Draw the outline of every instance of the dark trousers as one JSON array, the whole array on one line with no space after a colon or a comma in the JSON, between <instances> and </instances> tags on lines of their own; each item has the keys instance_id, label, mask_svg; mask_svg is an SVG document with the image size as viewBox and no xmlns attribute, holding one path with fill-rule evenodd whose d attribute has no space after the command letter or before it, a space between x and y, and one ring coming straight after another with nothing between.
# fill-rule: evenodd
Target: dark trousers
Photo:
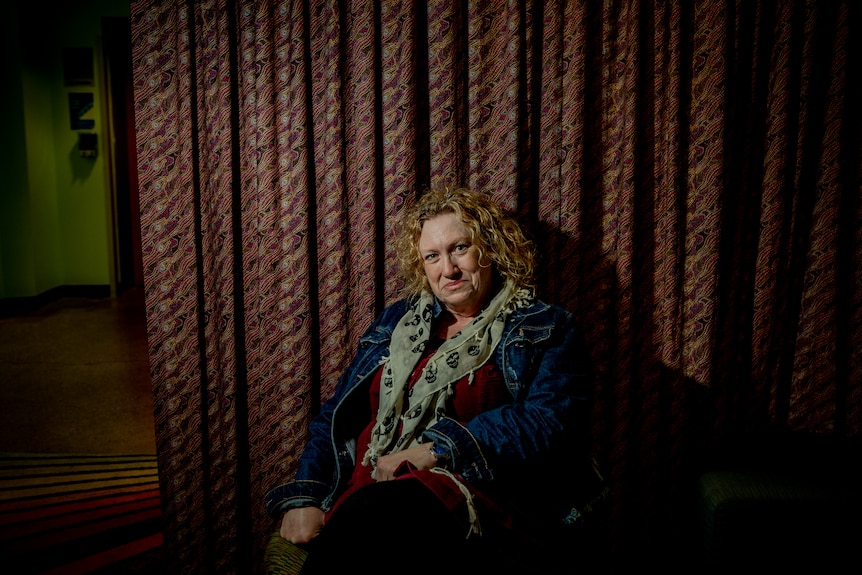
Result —
<instances>
[{"instance_id":1,"label":"dark trousers","mask_svg":"<svg viewBox=\"0 0 862 575\"><path fill-rule=\"evenodd\" d=\"M497 569L506 573L519 549L501 548L484 537L466 538L468 527L466 519L456 518L420 481L405 479L373 484L358 490L339 505L318 536L308 547L309 555L301 571L302 575L375 572L379 571L417 574L462 573L471 575Z\"/></svg>"}]
</instances>

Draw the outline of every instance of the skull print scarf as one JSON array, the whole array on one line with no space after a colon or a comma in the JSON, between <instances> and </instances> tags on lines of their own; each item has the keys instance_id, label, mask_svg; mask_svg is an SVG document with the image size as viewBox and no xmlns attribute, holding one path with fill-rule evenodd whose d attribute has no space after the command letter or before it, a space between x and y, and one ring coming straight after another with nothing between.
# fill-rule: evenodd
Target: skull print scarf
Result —
<instances>
[{"instance_id":1,"label":"skull print scarf","mask_svg":"<svg viewBox=\"0 0 862 575\"><path fill-rule=\"evenodd\" d=\"M407 311L393 330L389 356L383 361L378 412L370 443L362 461L363 465L372 465L372 477L376 472L376 461L381 455L396 452L421 442L421 432L445 414L447 398L453 394L453 385L466 376L472 385L474 372L488 360L501 339L506 318L513 304L525 294L517 293L511 281L507 281L505 285L473 321L455 335L445 341L428 361L415 384L408 390L410 376L423 354L432 333L434 295L425 291Z\"/></svg>"}]
</instances>

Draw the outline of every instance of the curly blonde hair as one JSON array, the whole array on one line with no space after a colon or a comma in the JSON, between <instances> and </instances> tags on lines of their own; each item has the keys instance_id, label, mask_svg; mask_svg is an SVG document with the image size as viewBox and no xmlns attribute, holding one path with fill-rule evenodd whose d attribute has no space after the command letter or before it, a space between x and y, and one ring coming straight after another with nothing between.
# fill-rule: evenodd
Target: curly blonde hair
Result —
<instances>
[{"instance_id":1,"label":"curly blonde hair","mask_svg":"<svg viewBox=\"0 0 862 575\"><path fill-rule=\"evenodd\" d=\"M471 234L471 240L480 252L479 261L491 262L497 275L513 281L516 289L525 289L535 295L535 249L533 243L528 239L515 219L485 195L466 188L443 187L426 191L401 219L397 228L396 245L400 271L405 281L404 289L405 295L414 295L430 289L418 245L424 223L428 220L445 213L454 213Z\"/></svg>"}]
</instances>

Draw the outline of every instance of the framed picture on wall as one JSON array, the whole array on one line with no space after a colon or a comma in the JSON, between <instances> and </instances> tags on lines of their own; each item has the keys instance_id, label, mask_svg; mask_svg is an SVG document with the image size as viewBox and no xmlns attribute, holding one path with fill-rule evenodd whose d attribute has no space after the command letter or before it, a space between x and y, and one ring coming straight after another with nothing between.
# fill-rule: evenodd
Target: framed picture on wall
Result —
<instances>
[{"instance_id":1,"label":"framed picture on wall","mask_svg":"<svg viewBox=\"0 0 862 575\"><path fill-rule=\"evenodd\" d=\"M90 130L95 127L94 96L92 92L69 92L69 106L71 130Z\"/></svg>"},{"instance_id":2,"label":"framed picture on wall","mask_svg":"<svg viewBox=\"0 0 862 575\"><path fill-rule=\"evenodd\" d=\"M84 86L93 85L94 79L93 48L89 47L68 47L63 49L64 82L66 86Z\"/></svg>"}]
</instances>

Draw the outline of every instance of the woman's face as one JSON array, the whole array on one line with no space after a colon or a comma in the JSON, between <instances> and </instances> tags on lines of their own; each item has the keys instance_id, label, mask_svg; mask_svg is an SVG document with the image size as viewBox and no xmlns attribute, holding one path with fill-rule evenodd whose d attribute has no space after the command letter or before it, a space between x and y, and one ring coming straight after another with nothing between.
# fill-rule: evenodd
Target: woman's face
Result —
<instances>
[{"instance_id":1,"label":"woman's face","mask_svg":"<svg viewBox=\"0 0 862 575\"><path fill-rule=\"evenodd\" d=\"M470 232L453 213L443 213L424 222L419 240L419 251L423 260L425 273L432 291L448 310L456 315L472 317L480 312L491 292L493 279L490 261L483 266L479 263L479 249L472 244Z\"/></svg>"}]
</instances>

